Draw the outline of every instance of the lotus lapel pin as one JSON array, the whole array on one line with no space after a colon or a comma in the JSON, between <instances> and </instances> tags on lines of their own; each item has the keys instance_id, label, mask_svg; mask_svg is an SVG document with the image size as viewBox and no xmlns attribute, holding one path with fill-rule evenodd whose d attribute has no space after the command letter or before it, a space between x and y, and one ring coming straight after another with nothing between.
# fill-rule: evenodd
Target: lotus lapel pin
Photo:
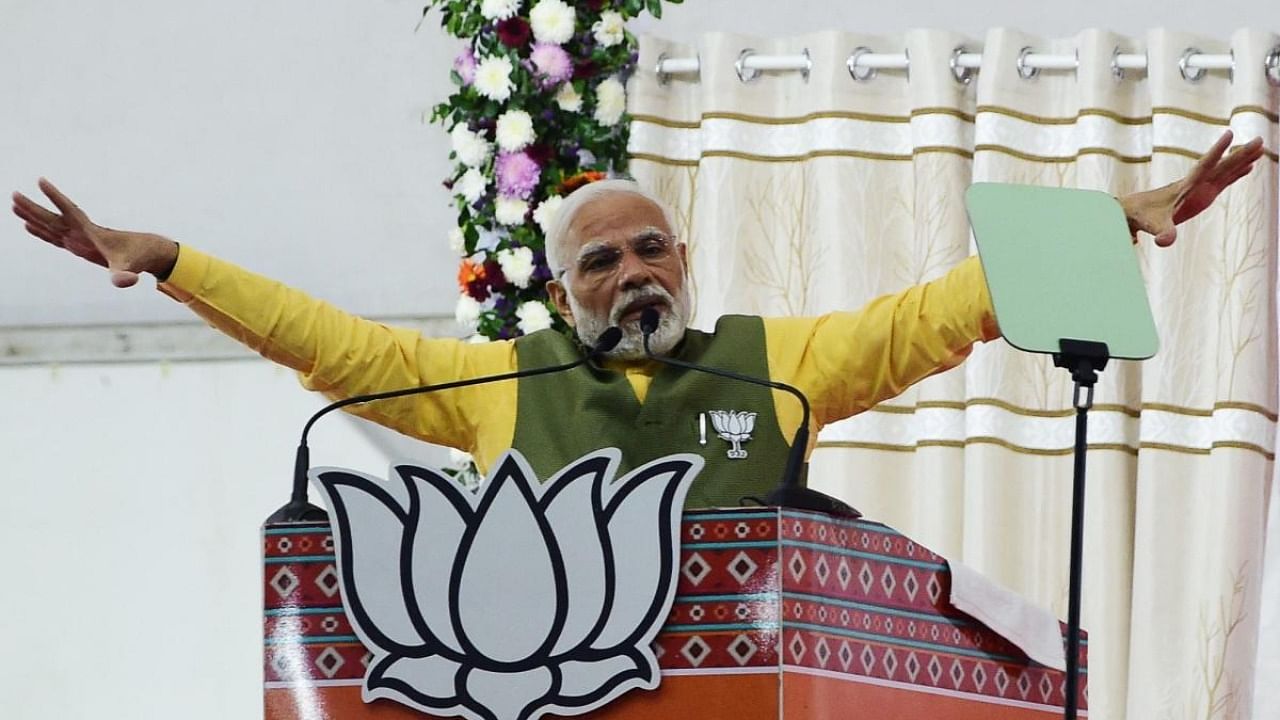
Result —
<instances>
[{"instance_id":1,"label":"lotus lapel pin","mask_svg":"<svg viewBox=\"0 0 1280 720\"><path fill-rule=\"evenodd\" d=\"M714 428L720 438L730 443L732 447L726 452L729 459L745 459L749 453L741 447L742 443L750 441L757 412L712 410L709 413Z\"/></svg>"}]
</instances>

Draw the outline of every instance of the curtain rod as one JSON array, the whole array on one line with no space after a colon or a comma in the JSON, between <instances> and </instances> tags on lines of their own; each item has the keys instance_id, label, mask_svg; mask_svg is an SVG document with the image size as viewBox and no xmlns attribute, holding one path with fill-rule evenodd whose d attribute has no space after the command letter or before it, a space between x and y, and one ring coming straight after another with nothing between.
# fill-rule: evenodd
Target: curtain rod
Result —
<instances>
[{"instance_id":1,"label":"curtain rod","mask_svg":"<svg viewBox=\"0 0 1280 720\"><path fill-rule=\"evenodd\" d=\"M739 79L745 83L753 80L765 71L798 71L806 80L814 64L807 48L797 55L766 55L749 48L741 52L734 66ZM866 47L858 47L848 56L845 64L854 81L865 81L874 78L879 70L910 70L909 53L877 53ZM1211 55L1191 46L1185 50L1178 61L1178 68L1184 79L1194 82L1200 80L1209 69L1234 71L1235 63L1234 53ZM1041 70L1074 71L1080 66L1078 56L1036 53L1029 46L1023 49L1015 62L1020 76L1028 79L1036 76ZM674 75L699 75L701 68L700 57L669 57L664 53L658 57L655 69L660 84L665 84ZM950 67L957 81L967 84L982 65L983 55L958 46L952 53ZM1146 70L1148 63L1147 55L1138 53L1123 53L1118 47L1112 54L1111 71L1118 78L1122 78L1127 70ZM1280 46L1275 46L1263 59L1264 71L1271 85L1280 86Z\"/></svg>"}]
</instances>

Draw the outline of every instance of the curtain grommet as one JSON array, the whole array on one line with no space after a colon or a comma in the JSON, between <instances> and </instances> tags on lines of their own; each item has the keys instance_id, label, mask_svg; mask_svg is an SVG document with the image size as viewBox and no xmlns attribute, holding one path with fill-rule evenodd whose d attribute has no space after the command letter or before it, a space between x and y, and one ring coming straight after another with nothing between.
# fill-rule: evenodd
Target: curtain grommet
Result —
<instances>
[{"instance_id":1,"label":"curtain grommet","mask_svg":"<svg viewBox=\"0 0 1280 720\"><path fill-rule=\"evenodd\" d=\"M1031 67L1027 64L1027 58L1034 52L1033 48L1028 46L1022 48L1018 56L1016 64L1018 75L1024 80L1031 80L1036 78L1040 72L1039 68Z\"/></svg>"},{"instance_id":2,"label":"curtain grommet","mask_svg":"<svg viewBox=\"0 0 1280 720\"><path fill-rule=\"evenodd\" d=\"M663 65L668 57L668 53L664 52L659 54L655 64L654 70L657 84L660 86L666 86L669 82L671 75L663 70Z\"/></svg>"},{"instance_id":3,"label":"curtain grommet","mask_svg":"<svg viewBox=\"0 0 1280 720\"><path fill-rule=\"evenodd\" d=\"M740 53L734 65L735 71L740 82L746 84L758 79L761 74L760 69L747 68L745 63L747 59L755 55L756 51L752 48L745 48Z\"/></svg>"},{"instance_id":4,"label":"curtain grommet","mask_svg":"<svg viewBox=\"0 0 1280 720\"><path fill-rule=\"evenodd\" d=\"M804 59L805 63L804 67L800 69L800 73L803 79L806 83L809 81L813 65L813 61L809 50L807 47L802 50L802 55Z\"/></svg>"},{"instance_id":5,"label":"curtain grommet","mask_svg":"<svg viewBox=\"0 0 1280 720\"><path fill-rule=\"evenodd\" d=\"M1264 59L1264 73L1269 83L1273 86L1280 87L1280 44L1271 49Z\"/></svg>"},{"instance_id":6,"label":"curtain grommet","mask_svg":"<svg viewBox=\"0 0 1280 720\"><path fill-rule=\"evenodd\" d=\"M1199 48L1191 47L1187 47L1180 57L1178 63L1179 72L1184 80L1193 83L1199 82L1203 78L1207 71L1205 68L1197 67L1192 67L1189 63L1191 58L1202 53Z\"/></svg>"},{"instance_id":7,"label":"curtain grommet","mask_svg":"<svg viewBox=\"0 0 1280 720\"><path fill-rule=\"evenodd\" d=\"M967 48L962 45L954 48L949 63L950 69L954 79L959 83L963 85L969 85L972 80L974 72L974 68L962 67L959 62L960 57L968 52Z\"/></svg>"},{"instance_id":8,"label":"curtain grommet","mask_svg":"<svg viewBox=\"0 0 1280 720\"><path fill-rule=\"evenodd\" d=\"M865 46L859 46L853 50L846 60L846 65L851 78L856 82L867 82L873 79L877 76L878 72L875 68L860 68L857 61L863 56L873 53L872 49Z\"/></svg>"}]
</instances>

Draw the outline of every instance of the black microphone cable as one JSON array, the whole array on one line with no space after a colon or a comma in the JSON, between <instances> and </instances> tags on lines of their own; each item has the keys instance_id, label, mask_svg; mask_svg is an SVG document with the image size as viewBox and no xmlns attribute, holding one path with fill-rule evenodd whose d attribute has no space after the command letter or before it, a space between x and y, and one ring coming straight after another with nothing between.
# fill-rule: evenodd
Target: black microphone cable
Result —
<instances>
[{"instance_id":1,"label":"black microphone cable","mask_svg":"<svg viewBox=\"0 0 1280 720\"><path fill-rule=\"evenodd\" d=\"M310 466L308 435L314 424L322 417L333 411L354 405L406 396L506 380L525 378L571 370L613 349L621 341L623 334L618 327L609 327L601 334L596 343L584 356L571 362L559 365L460 380L437 384L431 384L375 393L354 396L330 403L314 414L304 426L295 457L292 491L290 501L267 518L267 523L324 521L328 513L308 501L308 483L307 472Z\"/></svg>"}]
</instances>

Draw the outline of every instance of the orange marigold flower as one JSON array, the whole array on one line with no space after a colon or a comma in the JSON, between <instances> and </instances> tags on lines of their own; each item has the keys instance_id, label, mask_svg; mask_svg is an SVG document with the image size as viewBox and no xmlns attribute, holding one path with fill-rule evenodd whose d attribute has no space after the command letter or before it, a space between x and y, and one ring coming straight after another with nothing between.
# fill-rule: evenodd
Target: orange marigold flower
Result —
<instances>
[{"instance_id":1,"label":"orange marigold flower","mask_svg":"<svg viewBox=\"0 0 1280 720\"><path fill-rule=\"evenodd\" d=\"M566 195L583 186L590 183L605 179L608 175L604 172L598 171L584 171L571 176L564 179L560 185L560 195Z\"/></svg>"},{"instance_id":2,"label":"orange marigold flower","mask_svg":"<svg viewBox=\"0 0 1280 720\"><path fill-rule=\"evenodd\" d=\"M457 277L460 291L467 292L472 284L481 281L485 280L485 269L483 263L476 263L468 258L462 260Z\"/></svg>"}]
</instances>

